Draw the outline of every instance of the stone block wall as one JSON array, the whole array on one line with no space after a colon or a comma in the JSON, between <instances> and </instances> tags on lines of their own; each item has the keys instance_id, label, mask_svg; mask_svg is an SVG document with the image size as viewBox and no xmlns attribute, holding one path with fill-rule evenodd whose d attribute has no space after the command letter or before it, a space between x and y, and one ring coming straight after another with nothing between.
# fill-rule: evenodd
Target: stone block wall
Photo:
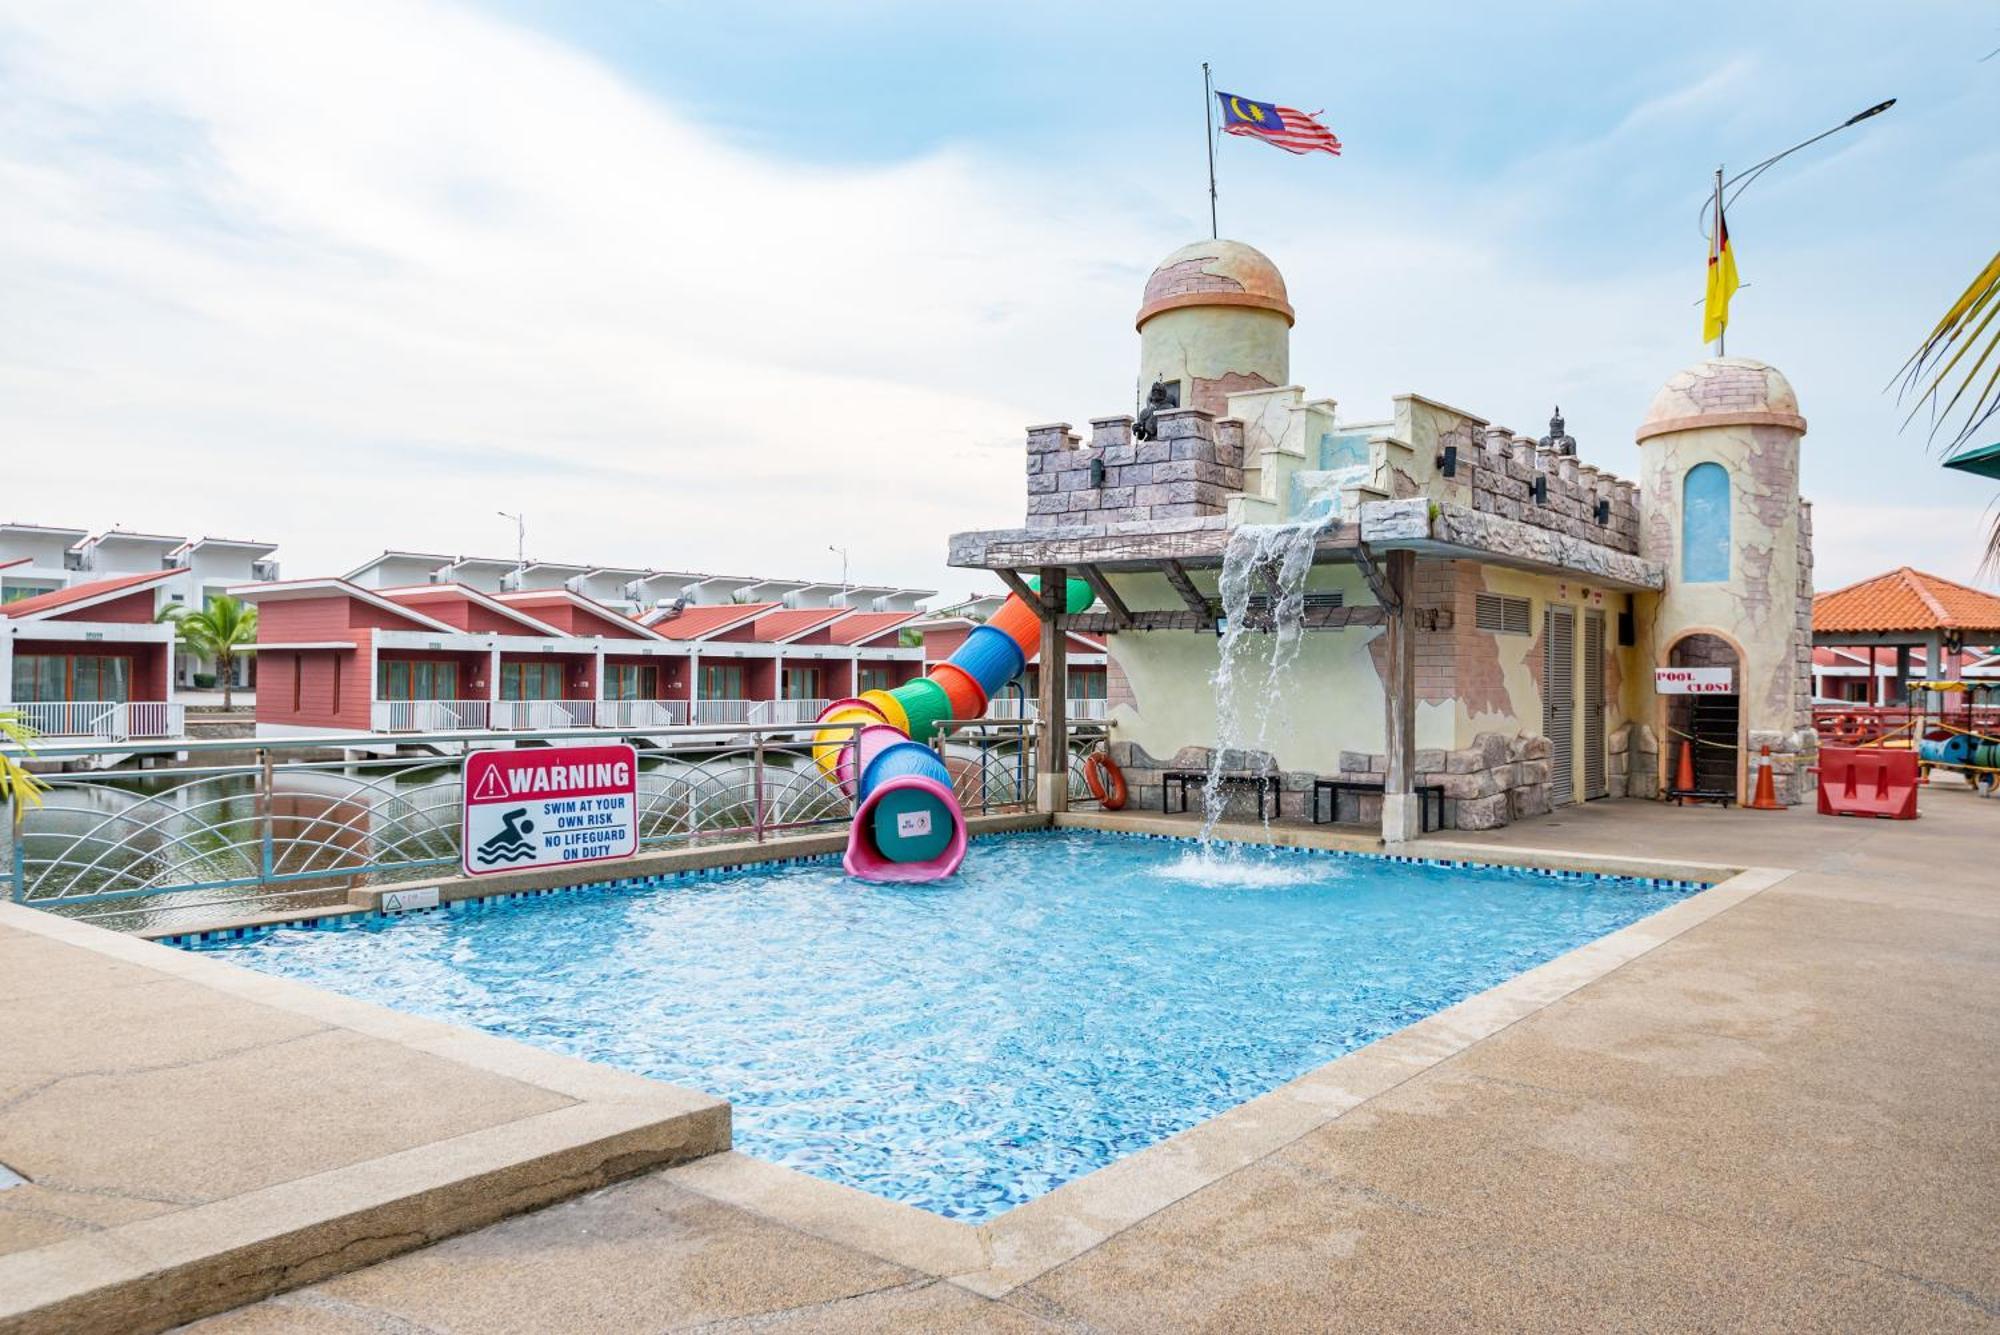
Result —
<instances>
[{"instance_id":1,"label":"stone block wall","mask_svg":"<svg viewBox=\"0 0 2000 1335\"><path fill-rule=\"evenodd\" d=\"M1460 447L1457 475L1470 487L1474 511L1489 513L1629 553L1637 553L1639 542L1638 490L1635 484L1542 446L1533 438L1514 435L1505 427L1487 427L1477 447ZM1611 502L1607 523L1599 525L1594 514L1600 498ZM1533 499L1536 477L1546 476L1546 504Z\"/></svg>"},{"instance_id":2,"label":"stone block wall","mask_svg":"<svg viewBox=\"0 0 2000 1335\"><path fill-rule=\"evenodd\" d=\"M1444 829L1477 830L1500 828L1522 818L1550 812L1551 747L1548 739L1539 736L1510 737L1497 733L1480 733L1469 747L1451 751L1421 748L1416 753L1417 785L1442 787L1444 794ZM1385 756L1376 753L1342 752L1340 773L1328 777L1380 786L1386 765ZM1360 819L1365 823L1379 819L1380 796L1369 795L1362 797Z\"/></svg>"},{"instance_id":3,"label":"stone block wall","mask_svg":"<svg viewBox=\"0 0 2000 1335\"><path fill-rule=\"evenodd\" d=\"M1649 799L1659 796L1659 743L1653 729L1641 724L1627 724L1612 731L1607 740L1607 781L1610 795Z\"/></svg>"},{"instance_id":4,"label":"stone block wall","mask_svg":"<svg viewBox=\"0 0 2000 1335\"><path fill-rule=\"evenodd\" d=\"M1135 441L1131 416L1094 419L1088 446L1066 422L1029 428L1027 441L1027 526L1032 527L1124 523L1219 516L1225 512L1228 496L1243 488L1243 424L1191 407L1160 413L1157 440ZM1103 462L1102 481L1093 486L1092 462Z\"/></svg>"}]
</instances>

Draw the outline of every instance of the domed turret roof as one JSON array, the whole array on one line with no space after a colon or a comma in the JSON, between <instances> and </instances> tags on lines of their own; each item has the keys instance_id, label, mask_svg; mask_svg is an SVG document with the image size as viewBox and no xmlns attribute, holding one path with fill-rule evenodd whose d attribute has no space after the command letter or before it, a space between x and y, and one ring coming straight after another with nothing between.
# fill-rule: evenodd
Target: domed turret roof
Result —
<instances>
[{"instance_id":1,"label":"domed turret roof","mask_svg":"<svg viewBox=\"0 0 2000 1335\"><path fill-rule=\"evenodd\" d=\"M1795 392L1782 374L1766 363L1747 357L1712 357L1678 372L1656 394L1636 437L1640 440L1669 432L1711 426L1744 424L1783 426L1803 432L1806 428Z\"/></svg>"},{"instance_id":2,"label":"domed turret roof","mask_svg":"<svg viewBox=\"0 0 2000 1335\"><path fill-rule=\"evenodd\" d=\"M1295 319L1282 275L1266 255L1245 243L1224 239L1200 241L1180 248L1164 259L1149 277L1136 323L1141 326L1156 314L1179 307L1238 306L1269 310L1282 315L1289 326Z\"/></svg>"}]
</instances>

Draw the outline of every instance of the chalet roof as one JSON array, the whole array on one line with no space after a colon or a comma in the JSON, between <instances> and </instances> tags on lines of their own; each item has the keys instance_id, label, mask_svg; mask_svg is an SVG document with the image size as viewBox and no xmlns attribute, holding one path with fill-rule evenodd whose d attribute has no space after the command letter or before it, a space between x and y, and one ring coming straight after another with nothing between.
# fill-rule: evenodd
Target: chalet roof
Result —
<instances>
[{"instance_id":1,"label":"chalet roof","mask_svg":"<svg viewBox=\"0 0 2000 1335\"><path fill-rule=\"evenodd\" d=\"M538 620L490 595L464 585L453 583L441 583L376 590L381 596L399 604L420 608L457 600L462 600L498 613L525 627L533 634L561 638L572 638L565 632Z\"/></svg>"},{"instance_id":2,"label":"chalet roof","mask_svg":"<svg viewBox=\"0 0 2000 1335\"><path fill-rule=\"evenodd\" d=\"M0 618L15 620L40 617L58 611L81 608L133 591L152 586L181 573L176 569L118 576L68 587L0 605Z\"/></svg>"},{"instance_id":3,"label":"chalet roof","mask_svg":"<svg viewBox=\"0 0 2000 1335\"><path fill-rule=\"evenodd\" d=\"M1816 596L1813 606L1814 635L1849 633L1939 632L1954 630L1977 637L2000 636L2000 597L1905 566L1891 572Z\"/></svg>"},{"instance_id":4,"label":"chalet roof","mask_svg":"<svg viewBox=\"0 0 2000 1335\"><path fill-rule=\"evenodd\" d=\"M663 616L649 622L650 628L665 638L673 640L695 640L739 626L778 606L774 603L691 605L675 616Z\"/></svg>"},{"instance_id":5,"label":"chalet roof","mask_svg":"<svg viewBox=\"0 0 2000 1335\"><path fill-rule=\"evenodd\" d=\"M620 611L587 596L565 588L504 592L492 596L495 600L517 608L530 610L566 604L582 610L631 634L636 638L657 640L663 638L657 631Z\"/></svg>"},{"instance_id":6,"label":"chalet roof","mask_svg":"<svg viewBox=\"0 0 2000 1335\"><path fill-rule=\"evenodd\" d=\"M789 609L779 608L759 617L752 627L753 637L760 642L782 642L820 629L849 615L846 608L821 608Z\"/></svg>"},{"instance_id":7,"label":"chalet roof","mask_svg":"<svg viewBox=\"0 0 2000 1335\"><path fill-rule=\"evenodd\" d=\"M916 621L921 614L913 611L905 612L856 612L835 624L830 633L835 644L851 645L865 642L887 633L898 630Z\"/></svg>"},{"instance_id":8,"label":"chalet roof","mask_svg":"<svg viewBox=\"0 0 2000 1335\"><path fill-rule=\"evenodd\" d=\"M363 587L338 577L323 577L232 586L228 593L250 603L292 601L331 596L347 597L396 615L428 630L458 634L458 628L383 596L383 592Z\"/></svg>"}]
</instances>

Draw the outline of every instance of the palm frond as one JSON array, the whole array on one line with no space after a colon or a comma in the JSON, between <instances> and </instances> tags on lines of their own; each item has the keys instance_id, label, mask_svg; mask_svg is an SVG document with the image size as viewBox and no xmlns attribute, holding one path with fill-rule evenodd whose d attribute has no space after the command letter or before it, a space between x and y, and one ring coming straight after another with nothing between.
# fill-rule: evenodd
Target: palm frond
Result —
<instances>
[{"instance_id":1,"label":"palm frond","mask_svg":"<svg viewBox=\"0 0 2000 1335\"><path fill-rule=\"evenodd\" d=\"M1934 444L1942 439L1947 454L1965 445L2000 411L2000 360L1982 380L1981 373L2000 348L2000 271L2000 251L1996 254L1948 310L1898 373L1900 399L1914 398L1905 425L1927 410L1932 416L1928 435ZM1955 377L1955 386L1940 408L1940 397ZM2000 531L1996 531L1995 551L2000 551ZM2000 559L1989 553L1989 561Z\"/></svg>"},{"instance_id":2,"label":"palm frond","mask_svg":"<svg viewBox=\"0 0 2000 1335\"><path fill-rule=\"evenodd\" d=\"M0 800L18 800L24 807L39 805L46 786L9 754L0 751ZM19 711L0 710L0 739L18 746L25 754L33 755L27 745L38 733L27 725Z\"/></svg>"}]
</instances>

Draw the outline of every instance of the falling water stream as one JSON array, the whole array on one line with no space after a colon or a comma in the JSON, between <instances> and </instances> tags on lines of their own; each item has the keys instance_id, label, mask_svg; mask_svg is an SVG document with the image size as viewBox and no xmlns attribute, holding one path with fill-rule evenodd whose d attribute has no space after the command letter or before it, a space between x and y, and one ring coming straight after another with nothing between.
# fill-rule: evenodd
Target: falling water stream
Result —
<instances>
[{"instance_id":1,"label":"falling water stream","mask_svg":"<svg viewBox=\"0 0 2000 1335\"><path fill-rule=\"evenodd\" d=\"M1309 507L1310 518L1285 523L1241 525L1233 531L1225 550L1219 585L1225 623L1218 643L1218 663L1211 680L1217 703L1217 731L1203 791L1203 816L1197 852L1188 858L1187 874L1238 884L1261 884L1272 878L1289 879L1279 865L1237 857L1235 845L1219 844L1211 837L1225 810L1224 775L1270 755L1270 727L1276 716L1282 680L1296 658L1302 642L1305 586L1313 565L1317 542L1335 515L1333 507ZM1251 601L1260 578L1270 591L1269 619L1260 614L1252 623Z\"/></svg>"}]
</instances>

